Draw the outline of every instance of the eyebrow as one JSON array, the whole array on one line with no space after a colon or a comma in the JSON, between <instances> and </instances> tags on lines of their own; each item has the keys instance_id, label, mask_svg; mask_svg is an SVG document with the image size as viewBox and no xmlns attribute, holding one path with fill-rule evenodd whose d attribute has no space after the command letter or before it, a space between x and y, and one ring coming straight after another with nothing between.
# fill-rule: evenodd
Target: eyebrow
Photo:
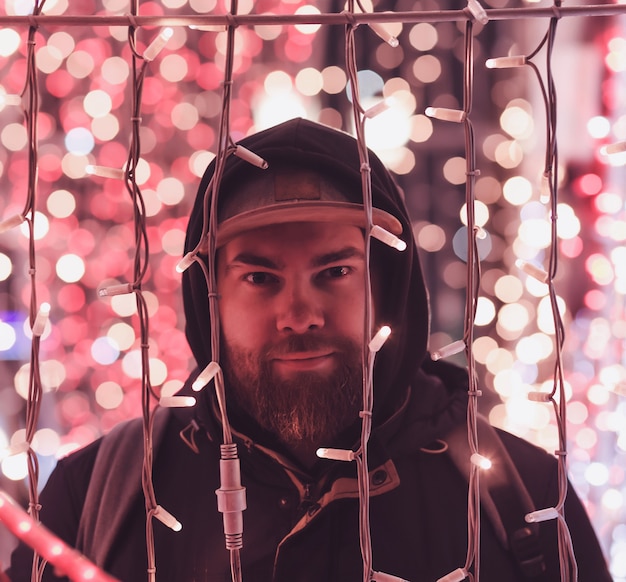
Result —
<instances>
[{"instance_id":1,"label":"eyebrow","mask_svg":"<svg viewBox=\"0 0 626 582\"><path fill-rule=\"evenodd\" d=\"M341 249L313 257L310 263L312 267L321 267L333 263L348 259L357 258L355 259L365 260L365 255L363 251L353 246L349 246ZM230 262L226 269L230 270L237 263L276 270L280 270L284 267L284 263L269 258L265 256L256 254L252 252L241 252L234 257Z\"/></svg>"}]
</instances>

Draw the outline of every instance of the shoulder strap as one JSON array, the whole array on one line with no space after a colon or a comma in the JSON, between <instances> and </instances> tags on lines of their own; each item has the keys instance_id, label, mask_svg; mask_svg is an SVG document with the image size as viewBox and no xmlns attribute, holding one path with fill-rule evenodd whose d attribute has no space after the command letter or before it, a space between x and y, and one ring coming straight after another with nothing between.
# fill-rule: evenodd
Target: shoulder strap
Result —
<instances>
[{"instance_id":1,"label":"shoulder strap","mask_svg":"<svg viewBox=\"0 0 626 582\"><path fill-rule=\"evenodd\" d=\"M525 523L525 515L536 509L515 465L496 431L483 416L478 416L478 437L482 453L492 461L492 468L481 473L480 478L481 505L487 515L502 546L512 552L524 576L537 582L544 580L545 564L538 536L538 525ZM449 455L460 472L467 478L470 472L470 452L467 437L467 427L463 425L455 428L446 437Z\"/></svg>"},{"instance_id":2,"label":"shoulder strap","mask_svg":"<svg viewBox=\"0 0 626 582\"><path fill-rule=\"evenodd\" d=\"M119 424L103 439L97 454L79 524L77 539L77 549L81 551L99 566L104 567L108 555L128 513L141 491L141 477L143 465L143 427L140 418ZM163 437L169 416L165 409L156 409L153 430L153 447L156 451Z\"/></svg>"}]
</instances>

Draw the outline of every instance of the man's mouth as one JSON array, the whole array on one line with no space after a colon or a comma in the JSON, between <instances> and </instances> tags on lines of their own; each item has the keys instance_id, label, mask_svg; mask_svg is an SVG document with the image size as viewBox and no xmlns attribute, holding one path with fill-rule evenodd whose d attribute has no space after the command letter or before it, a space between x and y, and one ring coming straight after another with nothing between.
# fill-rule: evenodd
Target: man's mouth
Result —
<instances>
[{"instance_id":1,"label":"man's mouth","mask_svg":"<svg viewBox=\"0 0 626 582\"><path fill-rule=\"evenodd\" d=\"M325 371L334 366L334 352L326 350L324 351L315 351L293 352L286 353L274 358L273 362L279 369L286 372L291 371Z\"/></svg>"}]
</instances>

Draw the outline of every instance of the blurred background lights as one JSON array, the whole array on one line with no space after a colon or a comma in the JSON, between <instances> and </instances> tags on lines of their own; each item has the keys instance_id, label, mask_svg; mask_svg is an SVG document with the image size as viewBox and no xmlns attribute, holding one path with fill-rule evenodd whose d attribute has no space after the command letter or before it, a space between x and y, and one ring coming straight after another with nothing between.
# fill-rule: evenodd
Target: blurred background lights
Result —
<instances>
[{"instance_id":1,"label":"blurred background lights","mask_svg":"<svg viewBox=\"0 0 626 582\"><path fill-rule=\"evenodd\" d=\"M587 123L587 129L592 138L598 139L602 139L608 136L611 130L611 123L606 117L602 116L595 116L590 119Z\"/></svg>"},{"instance_id":2,"label":"blurred background lights","mask_svg":"<svg viewBox=\"0 0 626 582\"><path fill-rule=\"evenodd\" d=\"M36 444L45 472L53 460L109 431L117 422L140 414L140 356L135 293L98 299L98 286L128 283L132 276L135 239L132 202L122 181L84 175L87 164L123 169L128 158L131 66L127 27L119 26L39 29L35 38L40 86L38 198L35 219L37 299L53 306L42 340L42 377L52 413L42 416ZM621 76L626 69L626 39L617 19L606 30L585 27L584 41L598 77L588 84L574 74L559 91L576 98L573 113L559 100L558 271L555 286L566 331L566 366L573 481L600 526L602 544L610 549L613 573L626 575L626 528L622 525L625 495L622 457L626 452L626 376L623 349L626 333L623 305L626 292L626 207L621 169L626 163L626 152L608 155L602 147L626 139L626 114L621 97ZM551 205L540 199L545 147L544 104L536 95L527 69L498 73L476 66L476 92L471 115L476 134L475 218L486 238L478 240L481 276L473 351L485 395L483 412L496 424L554 452L558 435L551 406L526 400L530 390L552 391L554 366L554 319L547 286L514 266L519 258L547 271L551 260ZM462 129L424 116L426 106L462 108L462 28L446 22L392 24L401 45L393 49L365 25L357 31L360 97L367 108L389 99L390 108L366 122L366 141L390 167L405 194L434 307L431 346L447 345L462 335L468 235L464 192L467 175ZM141 159L135 173L145 201L151 257L143 290L150 316L150 378L165 395L178 391L194 362L185 341L176 265L183 251L186 221L200 177L215 155L227 33L177 27L165 50L146 69L142 96ZM298 115L353 132L342 52L343 26L272 24L238 27L231 121L234 139ZM9 386L0 390L0 441L21 431L28 388L30 339L27 223L0 236L0 366ZM0 142L1 220L21 212L27 190L28 137L19 95L25 82L25 30L0 27ZM499 27L478 27L473 42L480 61L528 44L528 27L500 22ZM322 4L299 0L258 2L239 2L239 13L319 14ZM218 0L166 0L143 5L147 12L208 14L228 7ZM124 14L128 9L126 0L97 0L90 14ZM24 457L3 461L3 477L21 481L27 473ZM31 14L32 0L5 1L0 13ZM68 0L46 1L46 14L69 13ZM138 32L141 51L159 32L147 29ZM556 51L568 52L570 39L566 33L558 38ZM488 8L505 7L505 0L486 0ZM379 3L366 2L365 11L384 10Z\"/></svg>"},{"instance_id":3,"label":"blurred background lights","mask_svg":"<svg viewBox=\"0 0 626 582\"><path fill-rule=\"evenodd\" d=\"M26 478L28 473L27 462L27 457L25 453L18 453L20 454L10 456L2 460L1 464L2 474L7 478L13 481L20 481Z\"/></svg>"},{"instance_id":4,"label":"blurred background lights","mask_svg":"<svg viewBox=\"0 0 626 582\"><path fill-rule=\"evenodd\" d=\"M438 38L437 28L429 23L418 23L412 27L409 33L409 41L414 48L423 52L431 50L437 44Z\"/></svg>"},{"instance_id":5,"label":"blurred background lights","mask_svg":"<svg viewBox=\"0 0 626 582\"><path fill-rule=\"evenodd\" d=\"M599 486L603 485L607 482L609 478L609 474L608 469L605 465L600 463L594 462L587 467L585 471L585 477L589 483L595 486Z\"/></svg>"},{"instance_id":6,"label":"blurred background lights","mask_svg":"<svg viewBox=\"0 0 626 582\"><path fill-rule=\"evenodd\" d=\"M110 112L112 108L112 100L107 92L100 90L93 90L86 95L83 101L83 105L85 112L93 118L99 118L107 116Z\"/></svg>"},{"instance_id":7,"label":"blurred background lights","mask_svg":"<svg viewBox=\"0 0 626 582\"><path fill-rule=\"evenodd\" d=\"M3 146L12 151L16 151L24 149L27 143L27 138L26 127L20 123L10 123L4 126L0 134L0 140Z\"/></svg>"},{"instance_id":8,"label":"blurred background lights","mask_svg":"<svg viewBox=\"0 0 626 582\"><path fill-rule=\"evenodd\" d=\"M523 139L528 138L533 134L534 128L534 124L529 104L522 100L514 100L503 112L500 117L500 124L503 130L516 139Z\"/></svg>"},{"instance_id":9,"label":"blurred background lights","mask_svg":"<svg viewBox=\"0 0 626 582\"><path fill-rule=\"evenodd\" d=\"M111 381L105 381L96 388L95 397L98 405L105 409L114 409L118 407L122 404L124 397L124 393L121 387L118 383Z\"/></svg>"},{"instance_id":10,"label":"blurred background lights","mask_svg":"<svg viewBox=\"0 0 626 582\"><path fill-rule=\"evenodd\" d=\"M111 345L115 346L118 350L125 350L130 348L133 344L136 338L135 332L132 326L131 326L126 323L120 322L112 325L108 330L107 335L112 341Z\"/></svg>"},{"instance_id":11,"label":"blurred background lights","mask_svg":"<svg viewBox=\"0 0 626 582\"><path fill-rule=\"evenodd\" d=\"M486 224L489 219L489 211L487 205L477 199L474 204L474 221L477 226L482 227ZM463 224L467 225L467 209L466 204L463 204L461 208L460 215L461 220Z\"/></svg>"},{"instance_id":12,"label":"blurred background lights","mask_svg":"<svg viewBox=\"0 0 626 582\"><path fill-rule=\"evenodd\" d=\"M10 57L19 47L21 42L19 33L13 29L9 28L0 29L0 57Z\"/></svg>"},{"instance_id":13,"label":"blurred background lights","mask_svg":"<svg viewBox=\"0 0 626 582\"><path fill-rule=\"evenodd\" d=\"M17 338L15 329L8 323L0 321L0 351L7 351L13 347L15 343Z\"/></svg>"},{"instance_id":14,"label":"blurred background lights","mask_svg":"<svg viewBox=\"0 0 626 582\"><path fill-rule=\"evenodd\" d=\"M10 257L3 253L0 253L0 281L5 281L11 274L13 270L13 264Z\"/></svg>"},{"instance_id":15,"label":"blurred background lights","mask_svg":"<svg viewBox=\"0 0 626 582\"><path fill-rule=\"evenodd\" d=\"M514 176L506 180L502 189L505 199L510 203L517 206L524 204L530 200L533 194L533 187L529 180L522 176Z\"/></svg>"},{"instance_id":16,"label":"blurred background lights","mask_svg":"<svg viewBox=\"0 0 626 582\"><path fill-rule=\"evenodd\" d=\"M85 262L80 256L73 254L66 254L59 258L56 264L56 272L58 277L62 280L68 283L79 281L85 273Z\"/></svg>"},{"instance_id":17,"label":"blurred background lights","mask_svg":"<svg viewBox=\"0 0 626 582\"><path fill-rule=\"evenodd\" d=\"M315 24L305 24L301 25L295 25L295 29L304 34L313 34L319 30L321 25ZM316 6L305 4L307 5L300 6L296 9L295 14L307 14L309 15L320 14L319 10Z\"/></svg>"},{"instance_id":18,"label":"blurred background lights","mask_svg":"<svg viewBox=\"0 0 626 582\"><path fill-rule=\"evenodd\" d=\"M91 354L96 363L103 365L107 365L113 363L118 357L120 352L116 342L109 337L101 337L94 340L91 347Z\"/></svg>"},{"instance_id":19,"label":"blurred background lights","mask_svg":"<svg viewBox=\"0 0 626 582\"><path fill-rule=\"evenodd\" d=\"M62 189L51 192L46 201L46 206L49 213L56 218L66 218L72 215L76 208L76 202L74 196L69 191Z\"/></svg>"},{"instance_id":20,"label":"blurred background lights","mask_svg":"<svg viewBox=\"0 0 626 582\"><path fill-rule=\"evenodd\" d=\"M36 210L34 220L31 224L31 226L34 222L34 232L33 232L35 240L41 240L48 234L50 225L48 217L44 214ZM25 222L20 225L21 232L24 237L28 237L30 232L29 225Z\"/></svg>"},{"instance_id":21,"label":"blurred background lights","mask_svg":"<svg viewBox=\"0 0 626 582\"><path fill-rule=\"evenodd\" d=\"M496 312L494 304L491 300L485 297L479 297L477 303L477 309L476 316L474 321L475 325L479 326L483 326L487 325L492 322L495 316Z\"/></svg>"},{"instance_id":22,"label":"blurred background lights","mask_svg":"<svg viewBox=\"0 0 626 582\"><path fill-rule=\"evenodd\" d=\"M68 151L75 154L84 155L90 153L95 145L95 141L92 133L88 129L79 127L69 130L65 139L65 145Z\"/></svg>"}]
</instances>

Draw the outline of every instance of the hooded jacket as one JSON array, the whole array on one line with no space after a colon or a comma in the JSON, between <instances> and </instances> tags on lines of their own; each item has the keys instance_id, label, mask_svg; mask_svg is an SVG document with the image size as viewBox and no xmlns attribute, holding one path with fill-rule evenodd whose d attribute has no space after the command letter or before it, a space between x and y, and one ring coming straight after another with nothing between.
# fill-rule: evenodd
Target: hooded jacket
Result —
<instances>
[{"instance_id":1,"label":"hooded jacket","mask_svg":"<svg viewBox=\"0 0 626 582\"><path fill-rule=\"evenodd\" d=\"M373 204L400 219L408 249L401 253L374 243L371 254L380 288L377 319L392 326L393 335L378 355L374 375L374 425L369 446L371 532L374 570L415 582L433 582L464 565L467 548L467 480L446 452L448 434L466 421L466 371L427 358L428 300L409 219L400 191L378 158L370 152ZM354 464L321 460L310 470L303 469L267 434L253 424L245 412L229 406L229 413L241 460L242 482L247 491L247 508L244 515L243 579L255 582L318 581L362 581L358 493ZM133 582L145 579L146 558L144 501L141 491L141 424L133 421L59 463L41 496L43 522L121 581ZM220 487L218 466L221 429L212 392L205 390L195 410L166 411L159 416L155 448L153 479L157 501L180 520L184 529L175 533L155 521L154 530L158 581L213 582L230 580L229 556L224 544L221 514L217 510L214 491ZM291 164L321 172L345 188L355 202L360 202L360 164L355 141L346 134L303 120L292 120L239 142L272 164ZM502 432L501 439L522 478L536 508L552 507L558 499L556 466L552 456L517 438ZM200 268L191 268L182 275L187 337L200 370L212 360L206 284ZM565 505L583 582L602 582L611 580L593 531L579 500L571 492ZM481 528L481 581L526 581L512 552L501 543L487 518ZM560 580L555 523L540 526L540 545L546 572L536 580ZM214 170L211 164L202 180L188 226L186 252L196 247L202 230L204 193ZM224 172L220 197L259 170L232 156ZM10 574L14 582L30 580L27 549L21 546L14 554ZM195 372L182 391L189 391ZM43 580L57 580L50 571Z\"/></svg>"}]
</instances>

